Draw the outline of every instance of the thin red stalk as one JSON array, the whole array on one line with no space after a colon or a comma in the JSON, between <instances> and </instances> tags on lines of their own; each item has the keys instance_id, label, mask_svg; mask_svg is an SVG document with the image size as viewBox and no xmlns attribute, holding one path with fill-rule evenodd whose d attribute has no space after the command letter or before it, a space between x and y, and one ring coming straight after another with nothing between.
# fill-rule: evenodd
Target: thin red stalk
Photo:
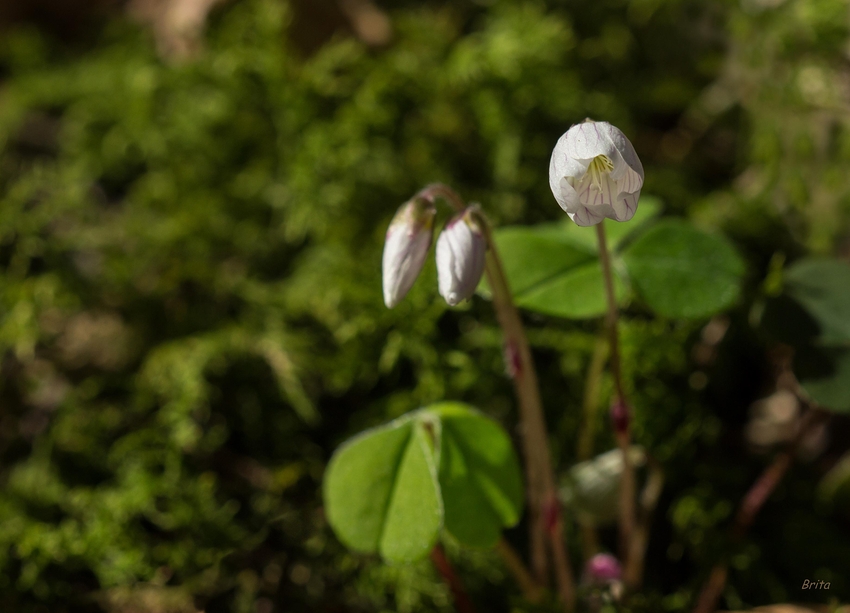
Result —
<instances>
[{"instance_id":1,"label":"thin red stalk","mask_svg":"<svg viewBox=\"0 0 850 613\"><path fill-rule=\"evenodd\" d=\"M438 544L432 549L431 558L436 568L448 586L452 594L456 609L460 613L475 613L475 608L464 587L460 579L445 554L441 546Z\"/></svg>"},{"instance_id":2,"label":"thin red stalk","mask_svg":"<svg viewBox=\"0 0 850 613\"><path fill-rule=\"evenodd\" d=\"M519 348L524 338L521 323L517 326L518 317L512 317L496 304L504 302L504 298L496 298L497 291L510 297L506 284L499 281L505 276L500 271L501 265L494 257L495 250L491 248L487 252L485 273L491 286L497 285L502 289L494 291L494 307L505 338L505 357L508 370L512 376L520 408L520 429L525 465L527 495L530 515L529 528L529 538L531 553L531 566L537 582L546 586L548 571L548 559L546 553L546 531L543 511L544 489L541 477L543 470L539 451L540 447L535 442L536 427L528 425L533 421L533 405L539 405L539 398L535 401L537 386L533 371L521 381L514 373L522 371L521 364L530 361L530 352L526 351L527 357L520 354ZM446 184L431 184L419 192L418 196L431 201L441 197L458 212L464 212L468 206L461 196ZM493 245L488 231L487 243Z\"/></svg>"},{"instance_id":3,"label":"thin red stalk","mask_svg":"<svg viewBox=\"0 0 850 613\"><path fill-rule=\"evenodd\" d=\"M635 502L636 490L635 473L629 452L631 440L629 415L631 408L624 391L619 344L618 321L618 310L615 293L612 267L605 234L604 223L596 224L600 260L604 277L607 305L606 325L608 330L610 351L609 365L614 381L616 397L615 401L626 414L623 427L618 427L615 433L617 442L623 458L623 470L620 483L619 500L619 518L620 554L624 569L624 578L637 576L630 569L636 562L631 559L632 548L631 544L635 521ZM637 586L628 585L633 588Z\"/></svg>"},{"instance_id":4,"label":"thin red stalk","mask_svg":"<svg viewBox=\"0 0 850 613\"><path fill-rule=\"evenodd\" d=\"M507 367L513 382L520 410L520 428L525 459L530 515L530 532L532 567L539 583L545 585L548 562L546 552L547 541L551 553L560 598L567 612L575 608L575 591L572 572L562 536L562 523L542 406L535 367L521 318L516 308L487 220L480 211L478 213L488 246L486 257L485 273L492 292L493 304L504 338ZM445 199L459 212L468 208L461 197L449 187L441 184L433 184L423 189L417 196L432 200L438 197Z\"/></svg>"},{"instance_id":5,"label":"thin red stalk","mask_svg":"<svg viewBox=\"0 0 850 613\"><path fill-rule=\"evenodd\" d=\"M508 368L513 380L520 407L527 462L530 466L529 475L537 492L537 521L543 520L544 539L548 539L560 598L566 610L571 611L575 606L575 592L573 577L562 534L562 520L549 448L547 432L533 359L521 319L513 301L505 274L488 225L484 219L484 230L487 238L488 248L485 270L491 289L497 317L503 330L509 361Z\"/></svg>"}]
</instances>

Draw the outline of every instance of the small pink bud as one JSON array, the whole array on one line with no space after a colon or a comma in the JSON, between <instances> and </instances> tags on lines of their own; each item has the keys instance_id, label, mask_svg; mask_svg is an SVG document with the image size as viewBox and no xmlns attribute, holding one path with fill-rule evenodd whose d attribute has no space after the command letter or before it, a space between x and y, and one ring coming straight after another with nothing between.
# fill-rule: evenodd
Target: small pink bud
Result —
<instances>
[{"instance_id":1,"label":"small pink bud","mask_svg":"<svg viewBox=\"0 0 850 613\"><path fill-rule=\"evenodd\" d=\"M450 220L438 238L436 249L436 255L439 291L449 305L454 306L473 295L484 271L486 248L486 240L479 223L475 218L474 209L468 208L463 212Z\"/></svg>"},{"instance_id":2,"label":"small pink bud","mask_svg":"<svg viewBox=\"0 0 850 613\"><path fill-rule=\"evenodd\" d=\"M603 586L620 580L622 575L622 570L619 562L613 555L607 554L596 554L586 563L583 575L583 583L596 586Z\"/></svg>"},{"instance_id":3,"label":"small pink bud","mask_svg":"<svg viewBox=\"0 0 850 613\"><path fill-rule=\"evenodd\" d=\"M432 204L422 198L415 198L400 206L387 231L383 255L383 290L384 300L387 307L392 308L401 301L410 289L421 271L431 243L433 232L433 222L436 211Z\"/></svg>"}]
</instances>

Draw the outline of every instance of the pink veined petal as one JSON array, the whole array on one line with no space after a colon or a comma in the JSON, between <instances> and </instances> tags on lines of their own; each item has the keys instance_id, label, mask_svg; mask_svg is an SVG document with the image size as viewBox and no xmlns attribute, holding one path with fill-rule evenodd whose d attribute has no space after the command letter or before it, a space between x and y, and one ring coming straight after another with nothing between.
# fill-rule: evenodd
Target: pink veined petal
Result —
<instances>
[{"instance_id":1,"label":"pink veined petal","mask_svg":"<svg viewBox=\"0 0 850 613\"><path fill-rule=\"evenodd\" d=\"M592 210L584 206L580 206L575 213L568 213L571 219L579 226L592 226L604 221L605 215L597 211Z\"/></svg>"},{"instance_id":2,"label":"pink veined petal","mask_svg":"<svg viewBox=\"0 0 850 613\"><path fill-rule=\"evenodd\" d=\"M605 218L613 215L611 206L604 204L593 206L583 204L579 199L579 195L570 183L572 178L563 178L560 187L560 194L568 196L562 205L560 199L558 200L564 210L577 225L584 226L588 226L597 224Z\"/></svg>"},{"instance_id":3,"label":"pink veined petal","mask_svg":"<svg viewBox=\"0 0 850 613\"><path fill-rule=\"evenodd\" d=\"M551 181L552 177L550 177L550 185L557 202L565 212L569 213L574 212L580 204L577 192L570 183L571 177L561 177L555 182Z\"/></svg>"},{"instance_id":4,"label":"pink veined petal","mask_svg":"<svg viewBox=\"0 0 850 613\"><path fill-rule=\"evenodd\" d=\"M598 184L593 180L593 178L589 172L577 182L571 179L567 179L567 182L572 184L578 195L578 199L581 204L590 207L612 206L618 192L617 186L609 174L602 175Z\"/></svg>"},{"instance_id":5,"label":"pink veined petal","mask_svg":"<svg viewBox=\"0 0 850 613\"><path fill-rule=\"evenodd\" d=\"M571 127L565 135L566 154L570 157L577 160L590 160L603 154L613 160L617 154L617 150L615 144L611 139L609 130L604 126L611 126L605 122L585 122Z\"/></svg>"},{"instance_id":6,"label":"pink veined petal","mask_svg":"<svg viewBox=\"0 0 850 613\"><path fill-rule=\"evenodd\" d=\"M618 221L628 221L633 217L636 211L640 194L640 190L632 193L624 193L619 196L613 206L614 215L614 219Z\"/></svg>"},{"instance_id":7,"label":"pink veined petal","mask_svg":"<svg viewBox=\"0 0 850 613\"><path fill-rule=\"evenodd\" d=\"M632 193L637 192L642 188L643 180L639 174L631 168L627 166L621 177L617 181L617 191L623 193Z\"/></svg>"},{"instance_id":8,"label":"pink veined petal","mask_svg":"<svg viewBox=\"0 0 850 613\"><path fill-rule=\"evenodd\" d=\"M642 165L631 143L622 131L606 122L593 122L589 121L571 127L557 142L550 160L550 187L559 206L579 225L594 225L606 217L625 222L634 215L643 183L644 173ZM602 154L612 162L612 172L599 174L594 178L588 170L592 160Z\"/></svg>"}]
</instances>

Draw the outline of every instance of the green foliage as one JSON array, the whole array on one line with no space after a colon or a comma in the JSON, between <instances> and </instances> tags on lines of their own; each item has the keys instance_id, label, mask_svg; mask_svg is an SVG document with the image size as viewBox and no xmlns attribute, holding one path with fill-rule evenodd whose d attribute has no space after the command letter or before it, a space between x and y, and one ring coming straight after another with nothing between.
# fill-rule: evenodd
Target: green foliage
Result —
<instances>
[{"instance_id":1,"label":"green foliage","mask_svg":"<svg viewBox=\"0 0 850 613\"><path fill-rule=\"evenodd\" d=\"M446 530L461 543L479 547L493 547L500 537L503 529L514 526L520 519L523 503L523 485L518 461L509 438L495 422L457 403L443 403L430 408L440 419L439 483L444 505Z\"/></svg>"},{"instance_id":2,"label":"green foliage","mask_svg":"<svg viewBox=\"0 0 850 613\"><path fill-rule=\"evenodd\" d=\"M365 432L340 447L330 461L324 483L324 496L329 522L344 543L357 551L378 553L389 562L409 562L426 556L434 545L442 526L461 543L472 546L493 547L504 529L519 522L523 498L519 464L508 437L496 423L465 405L458 403L440 403L398 419L391 423Z\"/></svg>"},{"instance_id":3,"label":"green foliage","mask_svg":"<svg viewBox=\"0 0 850 613\"><path fill-rule=\"evenodd\" d=\"M506 227L498 230L495 234L496 245L505 262L505 272L512 292L518 306L545 314L572 318L595 317L605 312L606 304L601 266L598 259L592 252L576 246L569 238L561 224L547 224L528 228ZM618 274L615 281L615 290L620 298L625 294L623 281Z\"/></svg>"},{"instance_id":4,"label":"green foliage","mask_svg":"<svg viewBox=\"0 0 850 613\"><path fill-rule=\"evenodd\" d=\"M486 300L448 311L436 297L433 262L397 309L385 310L380 293L380 243L395 208L428 181L445 181L485 209L509 243L528 233L559 252L549 261L515 249L534 269L508 271L522 292L549 276L584 271L524 315L538 368L555 464L565 475L574 461L587 369L596 341L596 323L563 319L601 313L594 232L564 221L545 176L552 145L570 124L589 116L610 121L628 133L646 166L646 188L670 214L732 240L748 266L739 301L711 322L656 318L636 307L622 323L623 368L635 407L635 439L665 466L666 486L651 534L646 586L632 608L686 610L702 576L724 555L750 564L730 574L729 609L799 597L790 587L820 568L834 576L833 593L847 593L845 529L834 514L811 505L821 463L793 469L740 549L725 543L726 521L765 462L738 444L749 405L773 385L773 337L756 335L743 311L760 298L758 286L774 254L835 256L846 242L850 203L848 117L841 84L845 82L845 0L708 3L660 1L386 2L394 37L386 47L371 49L341 29L308 52L296 45L302 33L323 38L332 20L311 18L308 1L243 0L216 5L196 57L175 64L158 58L150 32L118 15L71 46L38 27L13 26L0 32L0 600L14 613L126 613L131 610L253 613L282 605L287 611L451 611L450 594L427 562L391 566L347 550L329 529L319 492L333 449L358 432L444 398L464 399L504 424L516 424L515 401L504 371L500 333ZM507 445L486 425L451 427L451 487L484 505L482 524L445 504L445 532L478 544L488 543L519 515L518 479L504 456L487 455ZM519 592L492 550L461 547L444 543L480 610L522 609ZM605 226L618 254L624 301L637 295L655 309L623 261L657 214L645 196L634 221ZM796 312L785 329L816 339L820 327L797 296L781 295ZM604 410L592 418L595 448L601 453L613 445ZM505 535L520 550L527 544L521 527ZM602 377L598 404L605 407L612 385ZM720 323L729 327L719 344L709 342Z\"/></svg>"},{"instance_id":5,"label":"green foliage","mask_svg":"<svg viewBox=\"0 0 850 613\"><path fill-rule=\"evenodd\" d=\"M820 332L817 343L828 345L833 345L850 343L850 266L843 262L822 258L808 258L797 262L786 270L784 276L785 287L788 294L802 305L818 324Z\"/></svg>"},{"instance_id":6,"label":"green foliage","mask_svg":"<svg viewBox=\"0 0 850 613\"><path fill-rule=\"evenodd\" d=\"M803 347L798 350L795 360L796 371L803 389L813 400L824 408L839 412L846 413L850 412L850 350L837 348L823 348Z\"/></svg>"},{"instance_id":7,"label":"green foliage","mask_svg":"<svg viewBox=\"0 0 850 613\"><path fill-rule=\"evenodd\" d=\"M647 305L657 314L673 318L704 318L732 306L739 296L745 265L725 238L701 231L684 221L666 220L654 222L660 208L655 198L644 197L633 220L625 224L605 220L606 233L611 235L609 248L614 254L615 292L622 304L627 301L629 281L633 284ZM572 318L598 317L606 311L604 284L594 228L581 228L569 221L526 227L504 227L495 231L495 241L505 262L505 271L517 304L526 309L549 315ZM485 284L481 293L489 293Z\"/></svg>"},{"instance_id":8,"label":"green foliage","mask_svg":"<svg viewBox=\"0 0 850 613\"><path fill-rule=\"evenodd\" d=\"M434 452L423 422L405 417L383 427L365 432L339 449L329 463L324 484L324 498L329 521L342 541L355 550L366 552L378 552L389 561L411 561L426 556L434 544L442 523L442 503L435 477L436 470Z\"/></svg>"},{"instance_id":9,"label":"green foliage","mask_svg":"<svg viewBox=\"0 0 850 613\"><path fill-rule=\"evenodd\" d=\"M641 296L653 311L665 317L694 318L707 317L732 306L739 296L741 282L745 269L744 264L725 238L700 231L688 223L675 220L667 220L658 223L640 235L623 253L623 261Z\"/></svg>"},{"instance_id":10,"label":"green foliage","mask_svg":"<svg viewBox=\"0 0 850 613\"><path fill-rule=\"evenodd\" d=\"M813 400L824 408L838 412L850 412L850 326L850 266L837 260L816 257L801 259L779 273L783 293L770 299L765 308L763 323L766 330L778 338L795 346L794 369L803 389Z\"/></svg>"}]
</instances>

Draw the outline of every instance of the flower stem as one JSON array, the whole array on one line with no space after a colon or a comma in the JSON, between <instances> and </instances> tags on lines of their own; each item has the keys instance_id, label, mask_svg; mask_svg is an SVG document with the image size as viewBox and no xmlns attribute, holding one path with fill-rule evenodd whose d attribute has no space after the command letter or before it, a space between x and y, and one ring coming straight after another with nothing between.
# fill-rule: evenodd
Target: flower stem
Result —
<instances>
[{"instance_id":1,"label":"flower stem","mask_svg":"<svg viewBox=\"0 0 850 613\"><path fill-rule=\"evenodd\" d=\"M615 436L623 457L623 470L620 483L619 500L619 512L620 554L624 569L624 576L627 586L633 588L637 586L630 585L629 578L634 576L631 545L635 522L635 504L636 488L634 467L628 452L631 442L629 413L630 407L624 391L619 344L618 321L618 311L610 255L608 250L604 226L604 222L596 225L600 259L604 278L608 310L606 320L606 325L608 330L610 351L609 364L614 381L616 398L615 402L625 414L615 425Z\"/></svg>"},{"instance_id":2,"label":"flower stem","mask_svg":"<svg viewBox=\"0 0 850 613\"><path fill-rule=\"evenodd\" d=\"M570 565L565 549L562 533L562 523L542 406L533 359L521 319L513 301L504 271L488 224L484 222L483 226L488 245L485 268L485 273L491 288L494 307L505 338L507 366L514 384L519 403L529 485L532 522L535 527L533 537L539 544L540 539L547 540L551 551L560 598L568 611L574 609L575 593Z\"/></svg>"},{"instance_id":3,"label":"flower stem","mask_svg":"<svg viewBox=\"0 0 850 613\"><path fill-rule=\"evenodd\" d=\"M530 519L531 558L533 571L538 583L545 586L548 572L547 544L550 551L560 598L566 610L571 612L575 607L575 591L573 577L562 534L561 510L558 502L545 422L534 363L521 319L512 297L505 273L494 242L488 221L481 211L477 211L488 246L485 267L485 273L492 292L492 300L497 319L503 332L507 369L513 382L520 410L520 429L525 461ZM450 187L440 184L432 184L421 190L417 196L428 199L443 198L459 212L468 208L463 199Z\"/></svg>"},{"instance_id":4,"label":"flower stem","mask_svg":"<svg viewBox=\"0 0 850 613\"><path fill-rule=\"evenodd\" d=\"M460 613L475 613L475 608L464 587L460 579L445 554L441 546L438 544L431 550L431 558L436 568L448 586L452 594L456 609Z\"/></svg>"},{"instance_id":5,"label":"flower stem","mask_svg":"<svg viewBox=\"0 0 850 613\"><path fill-rule=\"evenodd\" d=\"M463 212L468 206L461 196L450 187L444 184L437 183L433 183L422 189L415 197L420 197L432 202L437 198L441 198L449 204L458 212Z\"/></svg>"}]
</instances>

